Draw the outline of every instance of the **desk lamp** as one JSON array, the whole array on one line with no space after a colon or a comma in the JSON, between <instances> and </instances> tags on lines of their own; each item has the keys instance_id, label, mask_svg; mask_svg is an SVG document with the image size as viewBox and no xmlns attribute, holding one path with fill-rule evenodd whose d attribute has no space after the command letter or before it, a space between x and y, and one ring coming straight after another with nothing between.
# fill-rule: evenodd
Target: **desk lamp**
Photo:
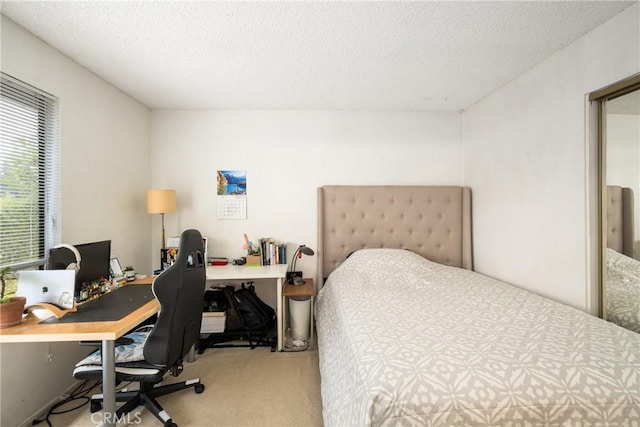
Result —
<instances>
[{"instance_id":1,"label":"desk lamp","mask_svg":"<svg viewBox=\"0 0 640 427\"><path fill-rule=\"evenodd\" d=\"M161 214L162 222L162 240L161 247L164 248L166 244L165 232L164 215L166 213L170 213L175 212L177 208L176 197L176 190L156 189L154 190L147 190L146 195L147 209L147 213L152 214Z\"/></svg>"},{"instance_id":2,"label":"desk lamp","mask_svg":"<svg viewBox=\"0 0 640 427\"><path fill-rule=\"evenodd\" d=\"M302 285L305 283L302 277L302 272L295 271L296 263L297 259L302 257L302 253L309 256L314 256L314 251L309 247L305 245L300 245L296 250L291 260L289 271L287 273L287 282L296 285Z\"/></svg>"}]
</instances>

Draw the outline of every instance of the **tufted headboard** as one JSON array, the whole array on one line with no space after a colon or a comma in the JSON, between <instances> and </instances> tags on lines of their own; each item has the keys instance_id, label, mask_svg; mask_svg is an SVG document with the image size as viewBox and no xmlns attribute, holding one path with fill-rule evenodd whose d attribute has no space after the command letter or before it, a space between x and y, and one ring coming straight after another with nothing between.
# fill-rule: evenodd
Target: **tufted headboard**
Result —
<instances>
[{"instance_id":1,"label":"tufted headboard","mask_svg":"<svg viewBox=\"0 0 640 427\"><path fill-rule=\"evenodd\" d=\"M471 191L468 187L448 186L323 186L318 189L318 277L320 285L336 267L342 263L351 252L364 248L377 248L381 247L410 249L430 260L444 264L473 270L471 230Z\"/></svg>"},{"instance_id":2,"label":"tufted headboard","mask_svg":"<svg viewBox=\"0 0 640 427\"><path fill-rule=\"evenodd\" d=\"M629 188L617 186L607 186L607 247L632 258L634 257L634 200L633 190Z\"/></svg>"}]
</instances>

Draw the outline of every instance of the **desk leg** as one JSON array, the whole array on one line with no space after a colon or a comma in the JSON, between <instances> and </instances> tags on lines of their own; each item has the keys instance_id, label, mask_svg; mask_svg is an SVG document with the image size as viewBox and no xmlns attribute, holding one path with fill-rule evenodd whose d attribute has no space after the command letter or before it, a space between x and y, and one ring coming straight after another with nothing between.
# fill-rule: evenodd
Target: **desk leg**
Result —
<instances>
[{"instance_id":1,"label":"desk leg","mask_svg":"<svg viewBox=\"0 0 640 427\"><path fill-rule=\"evenodd\" d=\"M314 343L314 297L312 294L310 297L310 305L311 303L310 312L310 323L309 342L309 349L313 349Z\"/></svg>"},{"instance_id":2,"label":"desk leg","mask_svg":"<svg viewBox=\"0 0 640 427\"><path fill-rule=\"evenodd\" d=\"M111 340L102 340L102 357L103 379L103 426L116 426L115 414L116 410L115 393L115 341Z\"/></svg>"},{"instance_id":3,"label":"desk leg","mask_svg":"<svg viewBox=\"0 0 640 427\"><path fill-rule=\"evenodd\" d=\"M277 346L276 351L282 351L283 345L283 330L282 332L283 324L283 314L282 293L282 289L283 285L282 278L277 278L276 284L277 286L277 332Z\"/></svg>"},{"instance_id":4,"label":"desk leg","mask_svg":"<svg viewBox=\"0 0 640 427\"><path fill-rule=\"evenodd\" d=\"M191 363L195 362L196 347L195 343L190 349L189 354L188 352L187 362Z\"/></svg>"}]
</instances>

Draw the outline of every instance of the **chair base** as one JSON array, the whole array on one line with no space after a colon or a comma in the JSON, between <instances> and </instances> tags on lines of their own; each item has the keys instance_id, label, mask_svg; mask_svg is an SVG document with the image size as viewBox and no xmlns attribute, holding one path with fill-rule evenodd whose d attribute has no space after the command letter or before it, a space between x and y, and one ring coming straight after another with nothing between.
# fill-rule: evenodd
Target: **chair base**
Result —
<instances>
[{"instance_id":1,"label":"chair base","mask_svg":"<svg viewBox=\"0 0 640 427\"><path fill-rule=\"evenodd\" d=\"M116 402L126 402L116 410L115 419L120 420L124 418L135 409L140 406L144 406L150 411L162 422L165 427L172 427L177 426L156 400L157 397L193 387L196 393L202 393L205 388L199 378L155 387L151 383L140 383L140 390L130 391L120 391L116 393ZM91 397L90 406L91 413L99 411L102 408L103 394L96 394Z\"/></svg>"}]
</instances>

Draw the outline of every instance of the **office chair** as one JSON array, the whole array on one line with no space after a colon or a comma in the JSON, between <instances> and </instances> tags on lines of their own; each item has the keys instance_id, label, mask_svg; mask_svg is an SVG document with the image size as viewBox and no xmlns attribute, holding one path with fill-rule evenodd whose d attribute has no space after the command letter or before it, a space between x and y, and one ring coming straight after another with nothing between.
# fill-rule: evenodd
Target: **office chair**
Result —
<instances>
[{"instance_id":1,"label":"office chair","mask_svg":"<svg viewBox=\"0 0 640 427\"><path fill-rule=\"evenodd\" d=\"M205 386L197 379L160 386L153 387L162 381L164 374L169 372L174 376L179 375L182 370L183 357L188 353L199 337L201 324L206 276L203 243L200 232L196 230L186 230L181 235L179 249L175 263L154 279L152 286L153 292L160 304L158 319L145 339L127 339L131 334L124 337L129 348L125 349L116 342L116 382L129 381L140 382L140 389L135 391L116 392L116 402L126 402L116 410L116 419L119 419L139 406L144 405L167 427L176 425L154 398L194 386L195 393L203 393ZM99 350L77 364L73 374L76 379L102 379L101 360L95 356ZM102 409L102 395L94 395L91 399L91 413ZM121 362L123 354L130 359L125 362ZM131 347L137 343L137 350ZM137 353L139 357L130 357Z\"/></svg>"}]
</instances>

